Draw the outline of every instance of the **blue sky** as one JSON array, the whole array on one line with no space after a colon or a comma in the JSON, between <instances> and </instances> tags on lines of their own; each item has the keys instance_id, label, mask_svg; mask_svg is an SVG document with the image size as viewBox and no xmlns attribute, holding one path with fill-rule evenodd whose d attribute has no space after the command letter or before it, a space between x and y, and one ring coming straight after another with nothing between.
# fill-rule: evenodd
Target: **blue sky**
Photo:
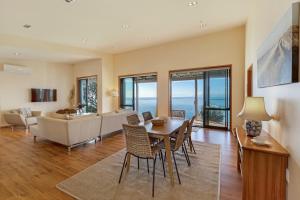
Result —
<instances>
[{"instance_id":1,"label":"blue sky","mask_svg":"<svg viewBox=\"0 0 300 200\"><path fill-rule=\"evenodd\" d=\"M187 81L173 81L172 84L173 97L194 97L195 93L195 89L194 80L191 80ZM157 83L139 83L139 97L145 98L146 97L156 97L157 93ZM225 91L224 90L224 78L215 78L211 80L210 87L211 95L214 96L224 96ZM203 85L203 81L198 81L198 96L201 96ZM129 93L127 94L131 94L132 90L131 90L127 92Z\"/></svg>"}]
</instances>

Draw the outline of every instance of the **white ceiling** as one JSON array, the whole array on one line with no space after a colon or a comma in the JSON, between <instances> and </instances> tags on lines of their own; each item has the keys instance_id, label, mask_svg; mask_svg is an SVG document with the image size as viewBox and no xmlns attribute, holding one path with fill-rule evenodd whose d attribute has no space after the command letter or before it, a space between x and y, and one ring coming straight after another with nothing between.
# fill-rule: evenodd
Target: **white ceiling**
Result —
<instances>
[{"instance_id":1,"label":"white ceiling","mask_svg":"<svg viewBox=\"0 0 300 200\"><path fill-rule=\"evenodd\" d=\"M237 26L245 23L247 18L248 0L198 0L197 5L193 6L187 5L192 1L184 0L75 0L71 3L66 3L65 0L0 0L0 35L20 37L38 42L44 42L62 45L108 53L118 53L184 38L191 37L216 31L230 27ZM29 23L32 27L28 30L22 26ZM0 47L0 58L3 53L7 52ZM203 23L208 25L204 28L200 28Z\"/></svg>"}]
</instances>

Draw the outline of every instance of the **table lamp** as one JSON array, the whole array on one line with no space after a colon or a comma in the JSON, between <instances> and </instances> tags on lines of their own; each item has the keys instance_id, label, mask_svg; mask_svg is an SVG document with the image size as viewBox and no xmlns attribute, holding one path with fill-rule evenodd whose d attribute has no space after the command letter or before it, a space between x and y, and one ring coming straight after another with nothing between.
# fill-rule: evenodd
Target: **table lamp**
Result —
<instances>
[{"instance_id":1,"label":"table lamp","mask_svg":"<svg viewBox=\"0 0 300 200\"><path fill-rule=\"evenodd\" d=\"M115 99L119 96L119 94L117 90L115 89L113 89L110 91L110 95ZM118 108L115 108L115 113L116 112L117 114L119 112L118 109ZM114 105L114 107L115 107L117 106ZM115 102L113 103L115 104Z\"/></svg>"},{"instance_id":2,"label":"table lamp","mask_svg":"<svg viewBox=\"0 0 300 200\"><path fill-rule=\"evenodd\" d=\"M245 122L246 128L246 134L253 137L258 136L260 135L262 128L262 121L268 121L272 119L270 115L266 112L265 106L264 99L263 97L247 97L245 100L244 105L242 111L237 116L247 121Z\"/></svg>"}]
</instances>

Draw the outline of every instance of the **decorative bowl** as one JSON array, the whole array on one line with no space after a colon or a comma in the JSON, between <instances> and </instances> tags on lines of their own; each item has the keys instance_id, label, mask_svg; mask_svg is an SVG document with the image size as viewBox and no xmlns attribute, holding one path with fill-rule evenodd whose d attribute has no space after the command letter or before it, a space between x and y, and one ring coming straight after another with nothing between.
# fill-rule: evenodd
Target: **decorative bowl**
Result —
<instances>
[{"instance_id":1,"label":"decorative bowl","mask_svg":"<svg viewBox=\"0 0 300 200\"><path fill-rule=\"evenodd\" d=\"M165 120L161 119L152 119L151 121L154 126L163 126L165 122Z\"/></svg>"}]
</instances>

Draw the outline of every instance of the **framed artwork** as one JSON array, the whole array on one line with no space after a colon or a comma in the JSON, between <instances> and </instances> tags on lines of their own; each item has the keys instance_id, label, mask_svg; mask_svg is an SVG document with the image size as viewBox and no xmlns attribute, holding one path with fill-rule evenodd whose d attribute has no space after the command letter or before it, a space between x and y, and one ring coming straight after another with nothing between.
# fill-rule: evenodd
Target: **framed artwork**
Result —
<instances>
[{"instance_id":1,"label":"framed artwork","mask_svg":"<svg viewBox=\"0 0 300 200\"><path fill-rule=\"evenodd\" d=\"M300 2L292 4L292 5L273 30L271 34L267 38L259 49L257 53L257 76L258 86L260 88L286 84L294 83L299 81L299 18Z\"/></svg>"}]
</instances>

